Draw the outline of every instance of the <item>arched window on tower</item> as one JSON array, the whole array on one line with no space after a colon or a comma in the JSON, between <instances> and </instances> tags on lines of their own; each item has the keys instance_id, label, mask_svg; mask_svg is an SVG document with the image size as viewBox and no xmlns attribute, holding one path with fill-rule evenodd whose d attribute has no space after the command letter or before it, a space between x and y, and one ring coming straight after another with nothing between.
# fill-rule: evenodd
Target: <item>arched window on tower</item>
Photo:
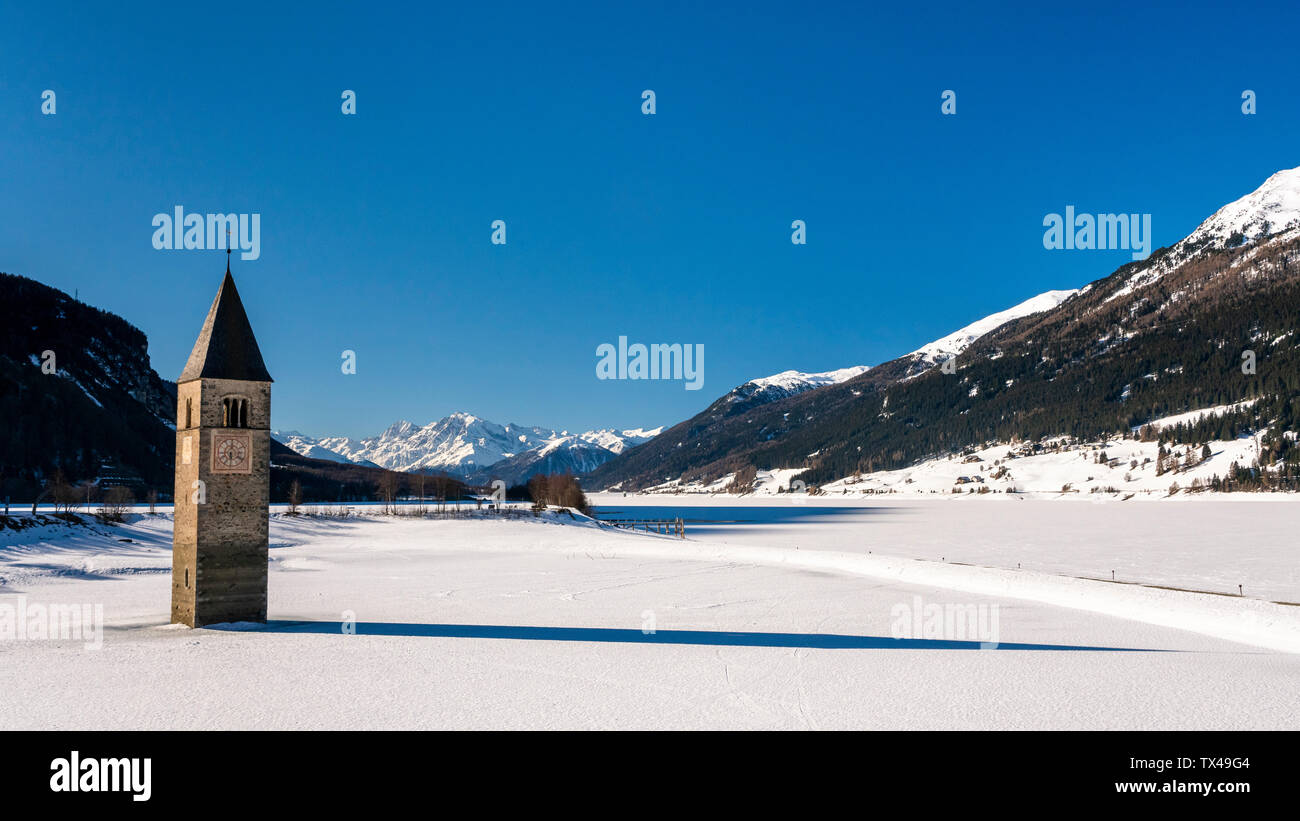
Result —
<instances>
[{"instance_id":1,"label":"arched window on tower","mask_svg":"<svg viewBox=\"0 0 1300 821\"><path fill-rule=\"evenodd\" d=\"M248 428L248 408L249 400L241 397L228 397L223 400L223 420L222 427L233 428Z\"/></svg>"},{"instance_id":2,"label":"arched window on tower","mask_svg":"<svg viewBox=\"0 0 1300 821\"><path fill-rule=\"evenodd\" d=\"M192 398L187 396L185 407L185 428L187 429L192 427Z\"/></svg>"}]
</instances>

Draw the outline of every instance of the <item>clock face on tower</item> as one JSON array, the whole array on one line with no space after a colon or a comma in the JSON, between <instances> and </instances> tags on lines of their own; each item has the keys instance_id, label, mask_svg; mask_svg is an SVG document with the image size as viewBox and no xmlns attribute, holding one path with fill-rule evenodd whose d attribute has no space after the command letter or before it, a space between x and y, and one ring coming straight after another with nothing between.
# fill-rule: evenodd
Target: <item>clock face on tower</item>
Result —
<instances>
[{"instance_id":1,"label":"clock face on tower","mask_svg":"<svg viewBox=\"0 0 1300 821\"><path fill-rule=\"evenodd\" d=\"M251 450L251 438L248 432L238 431L219 430L212 433L212 472L228 474L250 474L252 457Z\"/></svg>"},{"instance_id":2,"label":"clock face on tower","mask_svg":"<svg viewBox=\"0 0 1300 821\"><path fill-rule=\"evenodd\" d=\"M219 441L217 456L221 464L227 468L233 468L241 466L247 455L247 451L243 442L233 438L226 438Z\"/></svg>"}]
</instances>

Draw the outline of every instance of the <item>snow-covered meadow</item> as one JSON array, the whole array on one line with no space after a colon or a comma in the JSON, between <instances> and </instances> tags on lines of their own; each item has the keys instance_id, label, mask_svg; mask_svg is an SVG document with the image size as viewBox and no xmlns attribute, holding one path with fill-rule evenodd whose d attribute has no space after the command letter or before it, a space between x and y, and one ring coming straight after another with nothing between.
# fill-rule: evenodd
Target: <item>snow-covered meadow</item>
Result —
<instances>
[{"instance_id":1,"label":"snow-covered meadow","mask_svg":"<svg viewBox=\"0 0 1300 821\"><path fill-rule=\"evenodd\" d=\"M1045 524L1016 500L924 502L909 524L885 525L892 513L878 511L866 522L804 526L796 542L777 543L782 525L732 525L731 532L689 532L687 540L620 531L563 515L520 519L272 516L269 625L192 630L168 625L170 517L138 515L127 525L0 530L0 604L102 603L106 623L101 650L74 640L0 641L0 728L429 728L433 727L652 728L961 728L1300 728L1294 695L1300 660L1300 609L1258 599L1205 595L907 558L886 549L891 533L941 528L953 512L1000 511L1004 523ZM898 635L898 614L936 605L997 610L997 646L950 636ZM1095 525L1112 506L1040 503L1045 507L1091 512ZM852 529L880 546L870 554L846 549ZM1258 502L1261 519L1291 516L1290 507ZM1193 502L1143 508L1219 509ZM1240 539L1243 551L1267 540Z\"/></svg>"}]
</instances>

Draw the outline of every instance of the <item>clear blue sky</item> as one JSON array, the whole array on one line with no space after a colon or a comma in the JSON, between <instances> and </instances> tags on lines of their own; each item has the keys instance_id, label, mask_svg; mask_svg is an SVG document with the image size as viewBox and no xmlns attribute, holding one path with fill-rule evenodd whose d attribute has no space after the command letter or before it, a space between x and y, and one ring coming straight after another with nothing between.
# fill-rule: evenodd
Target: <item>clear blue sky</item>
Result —
<instances>
[{"instance_id":1,"label":"clear blue sky","mask_svg":"<svg viewBox=\"0 0 1300 821\"><path fill-rule=\"evenodd\" d=\"M1042 217L1060 211L1152 213L1156 247L1177 241L1222 204L1250 191L1275 170L1300 166L1300 75L1295 68L1296 5L1088 4L1086 10L1051 10L1053 5L757 3L444 4L419 11L373 3L283 8L262 4L0 4L0 270L27 275L123 316L149 334L153 366L168 379L178 376L225 266L223 251L155 251L151 218L172 210L261 213L261 259L233 267L275 384L273 425L314 434L374 434L399 417L422 423L461 409L490 419L573 429L677 423L743 380L790 368L813 371L880 362L1044 290L1079 286L1130 260L1128 251L1045 251ZM595 347L625 334L632 341L704 344L705 388L688 393L678 381L597 381ZM507 220L508 245L489 243L492 220ZM808 245L790 244L791 220L807 221ZM957 91L957 116L940 115L942 90ZM340 113L342 90L358 92L357 116ZM1258 92L1258 114L1241 114L1242 90ZM358 374L340 373L342 350L357 351ZM41 115L41 91L57 92L57 114ZM641 90L657 92L657 114L641 114Z\"/></svg>"}]
</instances>

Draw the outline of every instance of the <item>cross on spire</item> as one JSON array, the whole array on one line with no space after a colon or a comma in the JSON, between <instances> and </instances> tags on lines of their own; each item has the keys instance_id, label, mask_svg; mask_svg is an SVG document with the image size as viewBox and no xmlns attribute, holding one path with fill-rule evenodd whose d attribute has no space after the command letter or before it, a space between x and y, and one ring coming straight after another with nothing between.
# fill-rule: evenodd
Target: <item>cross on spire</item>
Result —
<instances>
[{"instance_id":1,"label":"cross on spire","mask_svg":"<svg viewBox=\"0 0 1300 821\"><path fill-rule=\"evenodd\" d=\"M231 241L231 230L227 228L227 269L226 273L230 275L230 257L232 248Z\"/></svg>"}]
</instances>

